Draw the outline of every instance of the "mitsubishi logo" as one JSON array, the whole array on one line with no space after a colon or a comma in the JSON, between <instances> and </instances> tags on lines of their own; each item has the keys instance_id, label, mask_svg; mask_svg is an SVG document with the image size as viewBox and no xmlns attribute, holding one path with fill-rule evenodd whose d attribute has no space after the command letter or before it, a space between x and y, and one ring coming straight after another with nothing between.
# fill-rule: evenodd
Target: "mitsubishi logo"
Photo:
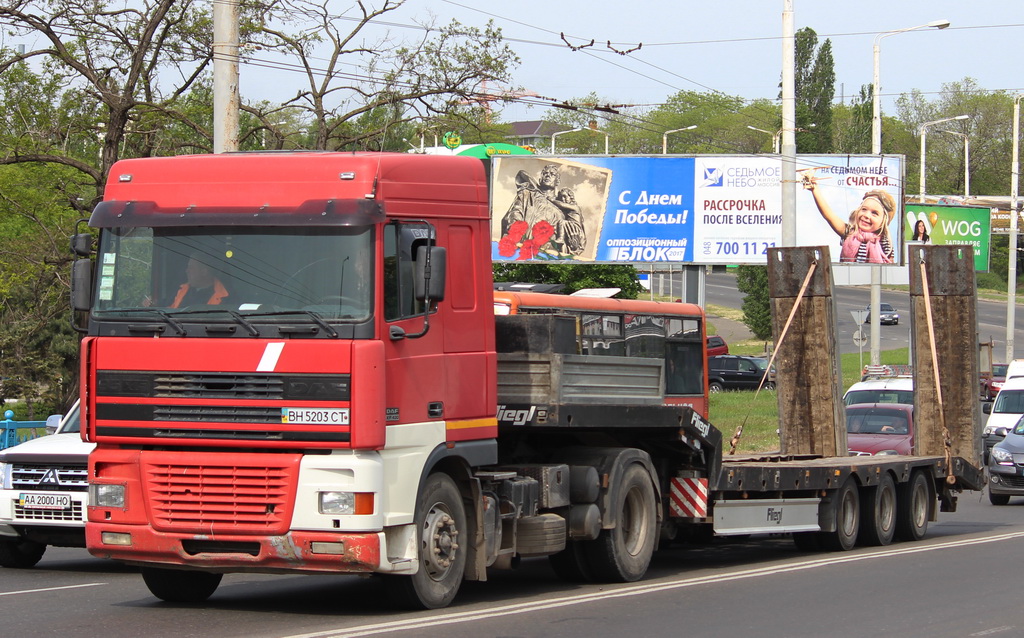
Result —
<instances>
[{"instance_id":1,"label":"mitsubishi logo","mask_svg":"<svg viewBox=\"0 0 1024 638\"><path fill-rule=\"evenodd\" d=\"M51 468L43 475L39 482L40 485L52 485L58 487L60 486L60 483L58 475L57 470Z\"/></svg>"}]
</instances>

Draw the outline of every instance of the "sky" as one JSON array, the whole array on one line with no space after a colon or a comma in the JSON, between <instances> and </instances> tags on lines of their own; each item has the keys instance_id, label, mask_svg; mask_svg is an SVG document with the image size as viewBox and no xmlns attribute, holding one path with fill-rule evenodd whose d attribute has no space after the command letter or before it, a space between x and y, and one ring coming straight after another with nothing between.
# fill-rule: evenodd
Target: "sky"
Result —
<instances>
[{"instance_id":1,"label":"sky","mask_svg":"<svg viewBox=\"0 0 1024 638\"><path fill-rule=\"evenodd\" d=\"M611 104L657 104L681 90L716 91L750 100L760 98L777 99L781 74L783 0L654 1L598 2L591 0L519 0L509 3L462 0L409 0L405 6L385 17L394 36L415 38L417 30L403 27L435 17L440 24L454 18L465 25L484 26L491 18L523 61L514 72L515 86L560 101L594 93ZM1018 42L1024 41L1024 3L1020 0L861 0L852 3L829 0L792 0L795 28L812 27L821 40L831 39L835 61L837 101L847 100L872 79L872 47L876 34L921 25L945 18L952 26L942 30L930 28L887 36L881 40L880 71L883 112L895 114L894 100L899 94L917 90L934 99L945 83L974 78L982 90L1024 91ZM547 109L517 105L502 110L502 121L544 118ZM242 68L242 95L251 95L247 88L265 82ZM574 52L562 40L561 33L574 47L594 41L594 45ZM642 46L624 56L609 49L607 42L620 51ZM331 8L339 12L352 5L340 2Z\"/></svg>"}]
</instances>

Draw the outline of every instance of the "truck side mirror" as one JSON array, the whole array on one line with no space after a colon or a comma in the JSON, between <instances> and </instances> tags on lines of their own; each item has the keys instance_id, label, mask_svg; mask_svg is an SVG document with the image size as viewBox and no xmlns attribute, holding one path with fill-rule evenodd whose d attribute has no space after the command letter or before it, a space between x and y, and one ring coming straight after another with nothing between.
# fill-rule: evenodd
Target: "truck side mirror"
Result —
<instances>
[{"instance_id":1,"label":"truck side mirror","mask_svg":"<svg viewBox=\"0 0 1024 638\"><path fill-rule=\"evenodd\" d=\"M446 279L446 248L437 246L426 246L417 251L414 272L415 298L419 301L423 301L428 298L433 301L440 301L444 299Z\"/></svg>"},{"instance_id":2,"label":"truck side mirror","mask_svg":"<svg viewBox=\"0 0 1024 638\"><path fill-rule=\"evenodd\" d=\"M88 311L90 308L92 293L92 262L89 258L75 260L72 267L71 292L71 303L73 310L80 311Z\"/></svg>"},{"instance_id":3,"label":"truck side mirror","mask_svg":"<svg viewBox=\"0 0 1024 638\"><path fill-rule=\"evenodd\" d=\"M91 256L93 239L92 235L88 233L82 233L71 236L71 250L76 256L83 257Z\"/></svg>"}]
</instances>

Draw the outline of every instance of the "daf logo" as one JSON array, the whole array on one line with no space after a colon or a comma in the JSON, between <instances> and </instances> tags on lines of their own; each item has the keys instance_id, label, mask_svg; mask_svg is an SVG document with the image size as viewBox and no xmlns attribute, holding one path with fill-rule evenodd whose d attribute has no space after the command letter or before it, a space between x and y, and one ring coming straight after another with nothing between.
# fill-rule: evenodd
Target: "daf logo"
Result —
<instances>
[{"instance_id":1,"label":"daf logo","mask_svg":"<svg viewBox=\"0 0 1024 638\"><path fill-rule=\"evenodd\" d=\"M57 471L56 469L48 469L40 480L38 485L51 485L59 487L60 483Z\"/></svg>"}]
</instances>

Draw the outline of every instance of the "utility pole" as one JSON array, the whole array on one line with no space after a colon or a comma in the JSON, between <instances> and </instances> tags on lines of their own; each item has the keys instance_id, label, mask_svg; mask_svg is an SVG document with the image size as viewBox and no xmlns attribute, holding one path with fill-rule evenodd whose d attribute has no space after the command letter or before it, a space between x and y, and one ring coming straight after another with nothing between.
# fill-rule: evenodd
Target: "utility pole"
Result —
<instances>
[{"instance_id":1,"label":"utility pole","mask_svg":"<svg viewBox=\"0 0 1024 638\"><path fill-rule=\"evenodd\" d=\"M218 0L213 3L213 132L214 136L213 147L215 153L238 151L239 119L240 102L239 91L239 27L239 6L237 0Z\"/></svg>"},{"instance_id":2,"label":"utility pole","mask_svg":"<svg viewBox=\"0 0 1024 638\"><path fill-rule=\"evenodd\" d=\"M795 206L796 194L795 95L795 34L793 8L793 0L784 0L782 50L782 139L780 160L781 164L781 184L782 228L781 238L783 247L792 247L796 245L796 219Z\"/></svg>"}]
</instances>

